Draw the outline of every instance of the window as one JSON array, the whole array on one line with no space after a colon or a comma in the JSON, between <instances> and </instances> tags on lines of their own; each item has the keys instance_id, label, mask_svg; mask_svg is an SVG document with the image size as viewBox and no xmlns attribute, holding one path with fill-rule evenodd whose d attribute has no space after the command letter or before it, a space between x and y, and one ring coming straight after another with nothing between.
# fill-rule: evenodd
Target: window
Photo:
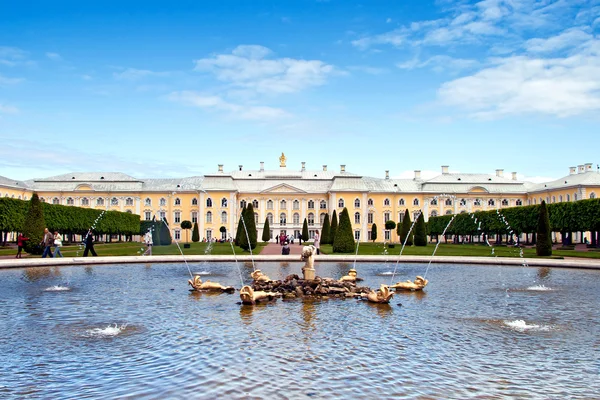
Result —
<instances>
[{"instance_id":1,"label":"window","mask_svg":"<svg viewBox=\"0 0 600 400\"><path fill-rule=\"evenodd\" d=\"M570 196L568 193L566 196L566 201L570 201Z\"/></svg>"},{"instance_id":2,"label":"window","mask_svg":"<svg viewBox=\"0 0 600 400\"><path fill-rule=\"evenodd\" d=\"M391 199L388 198L384 199L383 205L385 206L389 206L390 204L390 200Z\"/></svg>"},{"instance_id":3,"label":"window","mask_svg":"<svg viewBox=\"0 0 600 400\"><path fill-rule=\"evenodd\" d=\"M435 206L439 205L438 204L437 198L436 200L435 198L430 201L430 205Z\"/></svg>"},{"instance_id":4,"label":"window","mask_svg":"<svg viewBox=\"0 0 600 400\"><path fill-rule=\"evenodd\" d=\"M374 215L373 213L368 213L367 217L368 219L368 224L372 224L373 223L373 219Z\"/></svg>"},{"instance_id":5,"label":"window","mask_svg":"<svg viewBox=\"0 0 600 400\"><path fill-rule=\"evenodd\" d=\"M194 211L194 212L191 213L191 222L193 223L197 223L198 221L198 213Z\"/></svg>"},{"instance_id":6,"label":"window","mask_svg":"<svg viewBox=\"0 0 600 400\"><path fill-rule=\"evenodd\" d=\"M145 219L146 221L150 221L151 219L151 212L147 211L145 213Z\"/></svg>"},{"instance_id":7,"label":"window","mask_svg":"<svg viewBox=\"0 0 600 400\"><path fill-rule=\"evenodd\" d=\"M178 241L181 239L181 231L179 230L174 230L174 239Z\"/></svg>"},{"instance_id":8,"label":"window","mask_svg":"<svg viewBox=\"0 0 600 400\"><path fill-rule=\"evenodd\" d=\"M320 223L320 225L323 225L324 223L325 215L326 215L325 213L321 213L319 217Z\"/></svg>"},{"instance_id":9,"label":"window","mask_svg":"<svg viewBox=\"0 0 600 400\"><path fill-rule=\"evenodd\" d=\"M466 206L466 199L461 199L459 203L459 205L463 207Z\"/></svg>"},{"instance_id":10,"label":"window","mask_svg":"<svg viewBox=\"0 0 600 400\"><path fill-rule=\"evenodd\" d=\"M474 202L474 206L481 206L481 199L477 198L476 198Z\"/></svg>"},{"instance_id":11,"label":"window","mask_svg":"<svg viewBox=\"0 0 600 400\"><path fill-rule=\"evenodd\" d=\"M55 197L54 199L53 197L52 204L60 204L60 202L59 198Z\"/></svg>"},{"instance_id":12,"label":"window","mask_svg":"<svg viewBox=\"0 0 600 400\"><path fill-rule=\"evenodd\" d=\"M227 213L226 211L222 211L221 214L221 223L227 223Z\"/></svg>"},{"instance_id":13,"label":"window","mask_svg":"<svg viewBox=\"0 0 600 400\"><path fill-rule=\"evenodd\" d=\"M102 198L97 198L96 203L97 206L103 206L104 204L104 199Z\"/></svg>"},{"instance_id":14,"label":"window","mask_svg":"<svg viewBox=\"0 0 600 400\"><path fill-rule=\"evenodd\" d=\"M255 212L254 214L255 220L255 225L258 225L259 220L259 216L258 213Z\"/></svg>"},{"instance_id":15,"label":"window","mask_svg":"<svg viewBox=\"0 0 600 400\"><path fill-rule=\"evenodd\" d=\"M522 201L523 200L520 199L516 200L516 206L522 206Z\"/></svg>"},{"instance_id":16,"label":"window","mask_svg":"<svg viewBox=\"0 0 600 400\"><path fill-rule=\"evenodd\" d=\"M405 206L405 201L403 198L399 200L399 206Z\"/></svg>"},{"instance_id":17,"label":"window","mask_svg":"<svg viewBox=\"0 0 600 400\"><path fill-rule=\"evenodd\" d=\"M320 209L327 209L327 204L325 200L321 200L320 203Z\"/></svg>"},{"instance_id":18,"label":"window","mask_svg":"<svg viewBox=\"0 0 600 400\"><path fill-rule=\"evenodd\" d=\"M180 206L181 205L181 201L180 198L176 198L174 201L174 205L176 206Z\"/></svg>"},{"instance_id":19,"label":"window","mask_svg":"<svg viewBox=\"0 0 600 400\"><path fill-rule=\"evenodd\" d=\"M596 194L593 192L591 192L589 196L590 199L594 199L596 198Z\"/></svg>"},{"instance_id":20,"label":"window","mask_svg":"<svg viewBox=\"0 0 600 400\"><path fill-rule=\"evenodd\" d=\"M534 205L538 204L537 203L537 199L535 197L533 200Z\"/></svg>"},{"instance_id":21,"label":"window","mask_svg":"<svg viewBox=\"0 0 600 400\"><path fill-rule=\"evenodd\" d=\"M357 230L355 231L354 232L354 236L355 240L360 240L360 232L361 231Z\"/></svg>"},{"instance_id":22,"label":"window","mask_svg":"<svg viewBox=\"0 0 600 400\"><path fill-rule=\"evenodd\" d=\"M40 201L43 203L47 202L46 201L46 199L42 197L41 196ZM7 194L6 197L8 196Z\"/></svg>"},{"instance_id":23,"label":"window","mask_svg":"<svg viewBox=\"0 0 600 400\"><path fill-rule=\"evenodd\" d=\"M354 207L356 208L360 208L360 199L356 198L358 199L355 199L354 203Z\"/></svg>"},{"instance_id":24,"label":"window","mask_svg":"<svg viewBox=\"0 0 600 400\"><path fill-rule=\"evenodd\" d=\"M445 205L448 206L452 206L452 199L446 199L445 201Z\"/></svg>"},{"instance_id":25,"label":"window","mask_svg":"<svg viewBox=\"0 0 600 400\"><path fill-rule=\"evenodd\" d=\"M144 202L145 206L151 206L152 202L150 198L146 198Z\"/></svg>"},{"instance_id":26,"label":"window","mask_svg":"<svg viewBox=\"0 0 600 400\"><path fill-rule=\"evenodd\" d=\"M360 222L360 213L358 212L357 211L354 215L354 222L355 224L359 224Z\"/></svg>"},{"instance_id":27,"label":"window","mask_svg":"<svg viewBox=\"0 0 600 400\"><path fill-rule=\"evenodd\" d=\"M166 206L166 200L165 198L161 198L159 202L159 206L164 206L162 207Z\"/></svg>"},{"instance_id":28,"label":"window","mask_svg":"<svg viewBox=\"0 0 600 400\"><path fill-rule=\"evenodd\" d=\"M413 200L413 204L414 206L418 206L419 204L419 199L416 198Z\"/></svg>"},{"instance_id":29,"label":"window","mask_svg":"<svg viewBox=\"0 0 600 400\"><path fill-rule=\"evenodd\" d=\"M286 225L286 215L285 213L281 213L280 216L280 225Z\"/></svg>"},{"instance_id":30,"label":"window","mask_svg":"<svg viewBox=\"0 0 600 400\"><path fill-rule=\"evenodd\" d=\"M212 231L213 230L210 229L206 230L206 237L207 241L211 241L212 237Z\"/></svg>"},{"instance_id":31,"label":"window","mask_svg":"<svg viewBox=\"0 0 600 400\"><path fill-rule=\"evenodd\" d=\"M489 199L488 202L488 206L495 206L495 200L493 199Z\"/></svg>"},{"instance_id":32,"label":"window","mask_svg":"<svg viewBox=\"0 0 600 400\"><path fill-rule=\"evenodd\" d=\"M372 233L373 232L369 231L367 233L367 240L370 241L372 240Z\"/></svg>"},{"instance_id":33,"label":"window","mask_svg":"<svg viewBox=\"0 0 600 400\"><path fill-rule=\"evenodd\" d=\"M111 205L113 206L117 206L119 203L118 199L115 197L114 196L111 200Z\"/></svg>"},{"instance_id":34,"label":"window","mask_svg":"<svg viewBox=\"0 0 600 400\"><path fill-rule=\"evenodd\" d=\"M293 203L293 209L295 210L299 210L300 208L300 204L298 200L294 200Z\"/></svg>"},{"instance_id":35,"label":"window","mask_svg":"<svg viewBox=\"0 0 600 400\"><path fill-rule=\"evenodd\" d=\"M389 212L385 212L383 215L384 218L383 223L386 224L384 223L388 221L392 218L390 218L390 214Z\"/></svg>"},{"instance_id":36,"label":"window","mask_svg":"<svg viewBox=\"0 0 600 400\"><path fill-rule=\"evenodd\" d=\"M89 206L89 199L84 197L83 199L82 197L81 204L83 206Z\"/></svg>"},{"instance_id":37,"label":"window","mask_svg":"<svg viewBox=\"0 0 600 400\"><path fill-rule=\"evenodd\" d=\"M259 205L259 203L257 199L255 199L252 201L253 207L254 209L258 209Z\"/></svg>"},{"instance_id":38,"label":"window","mask_svg":"<svg viewBox=\"0 0 600 400\"><path fill-rule=\"evenodd\" d=\"M343 199L339 199L338 203L338 207L341 208L343 208L345 203L344 204L344 200Z\"/></svg>"},{"instance_id":39,"label":"window","mask_svg":"<svg viewBox=\"0 0 600 400\"><path fill-rule=\"evenodd\" d=\"M502 206L507 206L509 205L509 201L507 199L503 199L501 203Z\"/></svg>"},{"instance_id":40,"label":"window","mask_svg":"<svg viewBox=\"0 0 600 400\"><path fill-rule=\"evenodd\" d=\"M575 201L579 200L578 199L577 193L574 193L573 200Z\"/></svg>"},{"instance_id":41,"label":"window","mask_svg":"<svg viewBox=\"0 0 600 400\"><path fill-rule=\"evenodd\" d=\"M212 200L211 198L207 198L206 202L206 206L207 208L211 208L213 205Z\"/></svg>"},{"instance_id":42,"label":"window","mask_svg":"<svg viewBox=\"0 0 600 400\"><path fill-rule=\"evenodd\" d=\"M415 211L414 213L413 211L413 221L414 221L419 217L420 213L419 211Z\"/></svg>"},{"instance_id":43,"label":"window","mask_svg":"<svg viewBox=\"0 0 600 400\"><path fill-rule=\"evenodd\" d=\"M299 213L294 213L293 216L293 224L300 224L300 217Z\"/></svg>"},{"instance_id":44,"label":"window","mask_svg":"<svg viewBox=\"0 0 600 400\"><path fill-rule=\"evenodd\" d=\"M373 199L369 198L367 203L369 207L370 206L373 206L374 204L374 203Z\"/></svg>"},{"instance_id":45,"label":"window","mask_svg":"<svg viewBox=\"0 0 600 400\"><path fill-rule=\"evenodd\" d=\"M540 196L539 201L540 205L541 204L543 200Z\"/></svg>"},{"instance_id":46,"label":"window","mask_svg":"<svg viewBox=\"0 0 600 400\"><path fill-rule=\"evenodd\" d=\"M432 211L430 216L433 217L437 217L438 213L437 215L437 211L434 210Z\"/></svg>"},{"instance_id":47,"label":"window","mask_svg":"<svg viewBox=\"0 0 600 400\"><path fill-rule=\"evenodd\" d=\"M174 223L180 223L181 221L181 212L177 211L175 212L174 213Z\"/></svg>"},{"instance_id":48,"label":"window","mask_svg":"<svg viewBox=\"0 0 600 400\"><path fill-rule=\"evenodd\" d=\"M273 202L272 200L268 200L267 203L267 208L268 210L272 210L273 208Z\"/></svg>"},{"instance_id":49,"label":"window","mask_svg":"<svg viewBox=\"0 0 600 400\"><path fill-rule=\"evenodd\" d=\"M314 206L314 202L313 200L309 200L308 203L308 207L309 209L313 209L315 208Z\"/></svg>"},{"instance_id":50,"label":"window","mask_svg":"<svg viewBox=\"0 0 600 400\"><path fill-rule=\"evenodd\" d=\"M391 236L390 233L391 233L390 230L384 230L384 239L387 241L389 241Z\"/></svg>"},{"instance_id":51,"label":"window","mask_svg":"<svg viewBox=\"0 0 600 400\"><path fill-rule=\"evenodd\" d=\"M228 202L226 198L222 198L221 203L221 207L223 207L223 208L228 206Z\"/></svg>"},{"instance_id":52,"label":"window","mask_svg":"<svg viewBox=\"0 0 600 400\"><path fill-rule=\"evenodd\" d=\"M546 199L546 203L549 204L550 202L550 196L547 196Z\"/></svg>"},{"instance_id":53,"label":"window","mask_svg":"<svg viewBox=\"0 0 600 400\"><path fill-rule=\"evenodd\" d=\"M314 219L315 217L313 213L309 213L308 216L308 225L310 226L314 226Z\"/></svg>"},{"instance_id":54,"label":"window","mask_svg":"<svg viewBox=\"0 0 600 400\"><path fill-rule=\"evenodd\" d=\"M281 200L280 203L280 209L282 210L286 210L287 208L287 202L285 200Z\"/></svg>"},{"instance_id":55,"label":"window","mask_svg":"<svg viewBox=\"0 0 600 400\"><path fill-rule=\"evenodd\" d=\"M563 202L563 196L561 195L559 195L559 202Z\"/></svg>"},{"instance_id":56,"label":"window","mask_svg":"<svg viewBox=\"0 0 600 400\"><path fill-rule=\"evenodd\" d=\"M272 226L273 224L273 215L272 213L268 213L267 216L267 220L268 220L270 225Z\"/></svg>"},{"instance_id":57,"label":"window","mask_svg":"<svg viewBox=\"0 0 600 400\"><path fill-rule=\"evenodd\" d=\"M242 209L246 207L247 203L246 200L241 200L240 203L240 208L242 208Z\"/></svg>"},{"instance_id":58,"label":"window","mask_svg":"<svg viewBox=\"0 0 600 400\"><path fill-rule=\"evenodd\" d=\"M74 199L70 197L68 198L67 199L66 204L69 205L74 205Z\"/></svg>"},{"instance_id":59,"label":"window","mask_svg":"<svg viewBox=\"0 0 600 400\"><path fill-rule=\"evenodd\" d=\"M210 211L209 210L206 214L206 223L212 223L212 212Z\"/></svg>"},{"instance_id":60,"label":"window","mask_svg":"<svg viewBox=\"0 0 600 400\"><path fill-rule=\"evenodd\" d=\"M197 206L198 204L198 200L197 198L193 198L191 202L192 206Z\"/></svg>"},{"instance_id":61,"label":"window","mask_svg":"<svg viewBox=\"0 0 600 400\"><path fill-rule=\"evenodd\" d=\"M129 197L127 198L126 199L126 206L133 206L134 201L133 200L133 199Z\"/></svg>"},{"instance_id":62,"label":"window","mask_svg":"<svg viewBox=\"0 0 600 400\"><path fill-rule=\"evenodd\" d=\"M452 211L451 210L447 210L445 214L447 215L451 215L452 213Z\"/></svg>"},{"instance_id":63,"label":"window","mask_svg":"<svg viewBox=\"0 0 600 400\"><path fill-rule=\"evenodd\" d=\"M164 221L166 216L166 213L164 211L160 211L162 212L159 212L159 217L161 221Z\"/></svg>"}]
</instances>

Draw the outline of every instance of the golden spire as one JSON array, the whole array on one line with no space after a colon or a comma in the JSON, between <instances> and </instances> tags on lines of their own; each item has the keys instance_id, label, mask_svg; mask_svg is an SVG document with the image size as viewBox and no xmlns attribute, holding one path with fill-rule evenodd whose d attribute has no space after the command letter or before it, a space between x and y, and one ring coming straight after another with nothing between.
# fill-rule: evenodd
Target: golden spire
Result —
<instances>
[{"instance_id":1,"label":"golden spire","mask_svg":"<svg viewBox=\"0 0 600 400\"><path fill-rule=\"evenodd\" d=\"M282 153L280 158L279 156L280 166L281 167L286 167L286 158L283 152Z\"/></svg>"}]
</instances>

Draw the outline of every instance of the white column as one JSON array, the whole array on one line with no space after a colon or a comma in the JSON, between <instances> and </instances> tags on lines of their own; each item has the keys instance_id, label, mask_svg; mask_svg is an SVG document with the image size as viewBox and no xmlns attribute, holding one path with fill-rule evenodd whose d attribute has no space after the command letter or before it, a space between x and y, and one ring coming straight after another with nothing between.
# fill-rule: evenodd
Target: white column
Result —
<instances>
[{"instance_id":1,"label":"white column","mask_svg":"<svg viewBox=\"0 0 600 400\"><path fill-rule=\"evenodd\" d=\"M368 193L364 192L362 196L361 205L361 231L360 238L361 236L360 242L366 242L368 235L368 208L367 204L368 200Z\"/></svg>"},{"instance_id":2,"label":"white column","mask_svg":"<svg viewBox=\"0 0 600 400\"><path fill-rule=\"evenodd\" d=\"M199 209L198 214L199 212L198 221L199 231L200 241L204 236L205 238L205 222L206 202L205 204L206 199L205 192L200 192L199 197L200 197L199 204Z\"/></svg>"},{"instance_id":3,"label":"white column","mask_svg":"<svg viewBox=\"0 0 600 400\"><path fill-rule=\"evenodd\" d=\"M429 203L430 199L426 197L424 197L423 202L424 202L423 211L421 211L425 214L423 215L425 222L427 222L429 217Z\"/></svg>"},{"instance_id":4,"label":"white column","mask_svg":"<svg viewBox=\"0 0 600 400\"><path fill-rule=\"evenodd\" d=\"M135 204L135 208L136 214L140 215L141 211L141 207L140 203L141 201L140 197L136 197L134 198Z\"/></svg>"}]
</instances>

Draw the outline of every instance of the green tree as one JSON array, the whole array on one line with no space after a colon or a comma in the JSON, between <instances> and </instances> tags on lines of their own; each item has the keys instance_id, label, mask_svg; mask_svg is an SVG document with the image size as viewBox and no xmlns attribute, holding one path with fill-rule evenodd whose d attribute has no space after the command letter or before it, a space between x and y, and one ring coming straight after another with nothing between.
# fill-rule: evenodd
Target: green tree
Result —
<instances>
[{"instance_id":1,"label":"green tree","mask_svg":"<svg viewBox=\"0 0 600 400\"><path fill-rule=\"evenodd\" d=\"M336 210L334 210L332 215L330 233L329 240L329 244L333 244L335 239L335 237L338 227L338 220Z\"/></svg>"},{"instance_id":2,"label":"green tree","mask_svg":"<svg viewBox=\"0 0 600 400\"><path fill-rule=\"evenodd\" d=\"M199 229L198 224L199 223L195 222L193 228L192 238L192 242L199 242L200 240Z\"/></svg>"},{"instance_id":3,"label":"green tree","mask_svg":"<svg viewBox=\"0 0 600 400\"><path fill-rule=\"evenodd\" d=\"M371 238L374 243L377 238L377 226L375 223L372 225L371 234Z\"/></svg>"},{"instance_id":4,"label":"green tree","mask_svg":"<svg viewBox=\"0 0 600 400\"><path fill-rule=\"evenodd\" d=\"M160 237L161 227L163 224L163 222L159 220L157 222L155 218L153 219L152 236L153 245L158 246L162 245L161 244L161 239Z\"/></svg>"},{"instance_id":5,"label":"green tree","mask_svg":"<svg viewBox=\"0 0 600 400\"><path fill-rule=\"evenodd\" d=\"M185 230L186 230L186 242L189 242L189 229L193 228L192 227L192 225L191 221L187 220L185 220L181 222L181 228Z\"/></svg>"},{"instance_id":6,"label":"green tree","mask_svg":"<svg viewBox=\"0 0 600 400\"><path fill-rule=\"evenodd\" d=\"M27 253L34 254L42 254L43 250L39 243L43 240L44 234L44 230L46 226L42 205L37 193L34 192L29 203L29 207L23 225L23 233L25 237L29 238L29 240L25 242L24 248Z\"/></svg>"},{"instance_id":7,"label":"green tree","mask_svg":"<svg viewBox=\"0 0 600 400\"><path fill-rule=\"evenodd\" d=\"M309 236L307 219L305 218L303 223L302 234L302 239L305 243L309 238Z\"/></svg>"},{"instance_id":8,"label":"green tree","mask_svg":"<svg viewBox=\"0 0 600 400\"><path fill-rule=\"evenodd\" d=\"M539 210L538 218L537 233L536 254L539 256L552 256L552 246L551 229L549 216L547 206L545 201L542 201Z\"/></svg>"},{"instance_id":9,"label":"green tree","mask_svg":"<svg viewBox=\"0 0 600 400\"><path fill-rule=\"evenodd\" d=\"M355 242L350 218L346 207L340 214L339 224L333 244L333 253L352 253L355 249L356 244Z\"/></svg>"},{"instance_id":10,"label":"green tree","mask_svg":"<svg viewBox=\"0 0 600 400\"><path fill-rule=\"evenodd\" d=\"M244 214L246 209L246 205L244 205L241 211L239 219L235 238L234 239L234 243L236 246L240 246L240 241L243 230L244 232L244 227L242 222L242 218Z\"/></svg>"},{"instance_id":11,"label":"green tree","mask_svg":"<svg viewBox=\"0 0 600 400\"><path fill-rule=\"evenodd\" d=\"M415 246L427 246L427 235L426 226L424 218L423 213L421 212L415 224L414 231L414 242Z\"/></svg>"},{"instance_id":12,"label":"green tree","mask_svg":"<svg viewBox=\"0 0 600 400\"><path fill-rule=\"evenodd\" d=\"M269 221L268 218L265 218L265 220L263 228L262 241L264 242L268 242L271 238Z\"/></svg>"},{"instance_id":13,"label":"green tree","mask_svg":"<svg viewBox=\"0 0 600 400\"><path fill-rule=\"evenodd\" d=\"M242 226L242 230L240 242L240 247L248 252L251 249L255 249L257 245L257 234L254 211L251 202L246 208L242 215L243 219L243 225L245 222L245 230Z\"/></svg>"},{"instance_id":14,"label":"green tree","mask_svg":"<svg viewBox=\"0 0 600 400\"><path fill-rule=\"evenodd\" d=\"M331 227L330 223L329 214L327 213L324 218L321 235L321 244L330 244L329 240L330 238Z\"/></svg>"},{"instance_id":15,"label":"green tree","mask_svg":"<svg viewBox=\"0 0 600 400\"><path fill-rule=\"evenodd\" d=\"M396 228L396 223L394 221L390 220L385 222L385 229L388 230L394 230L392 229Z\"/></svg>"},{"instance_id":16,"label":"green tree","mask_svg":"<svg viewBox=\"0 0 600 400\"><path fill-rule=\"evenodd\" d=\"M402 224L398 224L397 228L397 232L400 238L400 242L403 244L406 243L406 245L410 246L414 243L412 238L413 234L411 231L409 235L409 233L412 223L410 217L409 211L410 210L406 209Z\"/></svg>"},{"instance_id":17,"label":"green tree","mask_svg":"<svg viewBox=\"0 0 600 400\"><path fill-rule=\"evenodd\" d=\"M170 245L172 243L172 239L167 219L166 218L161 222L160 227L160 241L159 245L164 246Z\"/></svg>"}]
</instances>

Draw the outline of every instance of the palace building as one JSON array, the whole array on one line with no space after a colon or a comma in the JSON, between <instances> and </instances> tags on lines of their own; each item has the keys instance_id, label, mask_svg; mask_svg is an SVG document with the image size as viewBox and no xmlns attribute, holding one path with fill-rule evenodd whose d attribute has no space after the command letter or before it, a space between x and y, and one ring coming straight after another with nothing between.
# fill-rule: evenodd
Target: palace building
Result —
<instances>
[{"instance_id":1,"label":"palace building","mask_svg":"<svg viewBox=\"0 0 600 400\"><path fill-rule=\"evenodd\" d=\"M268 218L272 236L281 233L299 235L306 217L311 238L316 230L321 230L325 215L348 208L356 240L370 241L372 224L377 224L379 241L398 241L397 232L385 230L384 225L387 220L401 221L407 208L414 217L421 209L426 219L433 216L538 204L544 199L547 203L566 202L595 198L600 192L600 173L589 163L570 168L569 175L547 183L532 183L518 180L516 171L507 177L500 168L494 174L474 173L450 173L448 166L441 166L441 174L431 179L423 179L419 170L414 171L413 179L391 179L387 170L382 178L368 177L346 171L345 164L333 171L325 165L317 170L307 168L303 161L298 168L288 167L282 153L278 169L268 170L261 161L259 169L247 169L240 165L233 171L226 172L221 164L215 173L192 177L171 179L139 179L119 172L77 172L40 179L17 181L0 176L0 196L29 200L33 192L37 192L41 200L49 203L112 210L138 214L142 220L150 220L154 217L167 219L176 240L181 238L180 224L184 220L198 223L201 238L227 238L235 234L240 212L244 204L253 203L259 239L265 222Z\"/></svg>"}]
</instances>

